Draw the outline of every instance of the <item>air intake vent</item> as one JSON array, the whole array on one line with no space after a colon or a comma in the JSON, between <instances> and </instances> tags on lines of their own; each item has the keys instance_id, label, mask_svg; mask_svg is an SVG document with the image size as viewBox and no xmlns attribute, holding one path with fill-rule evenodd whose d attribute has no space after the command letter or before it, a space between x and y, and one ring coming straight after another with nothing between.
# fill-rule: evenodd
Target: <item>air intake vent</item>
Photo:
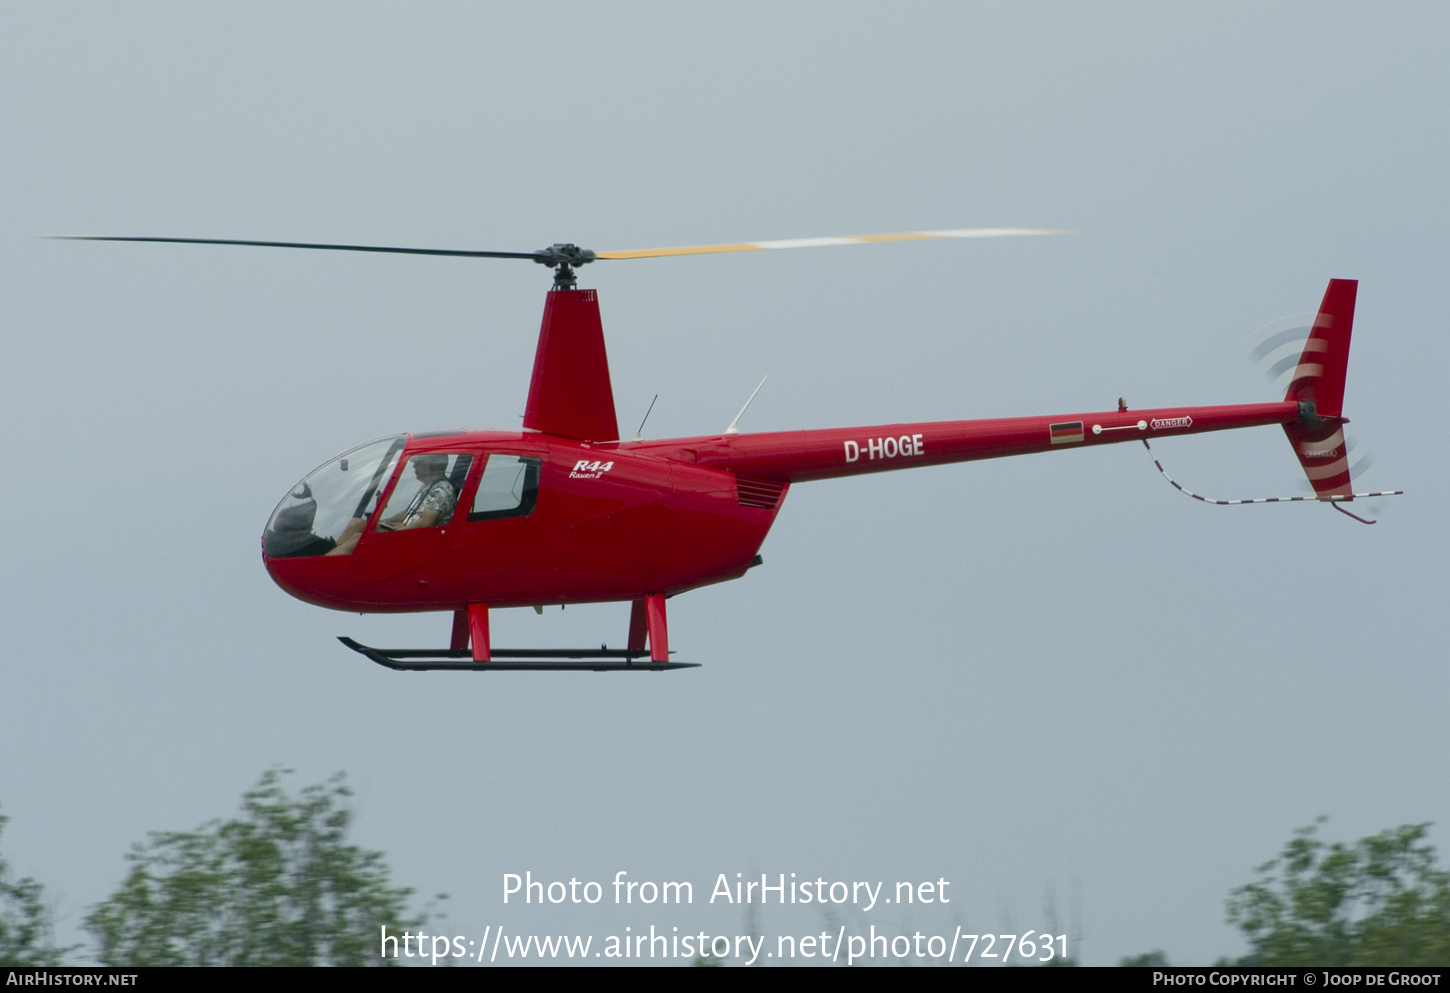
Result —
<instances>
[{"instance_id":1,"label":"air intake vent","mask_svg":"<svg viewBox=\"0 0 1450 993\"><path fill-rule=\"evenodd\" d=\"M736 481L738 502L743 506L765 509L775 509L783 491L788 484L783 482L736 476Z\"/></svg>"}]
</instances>

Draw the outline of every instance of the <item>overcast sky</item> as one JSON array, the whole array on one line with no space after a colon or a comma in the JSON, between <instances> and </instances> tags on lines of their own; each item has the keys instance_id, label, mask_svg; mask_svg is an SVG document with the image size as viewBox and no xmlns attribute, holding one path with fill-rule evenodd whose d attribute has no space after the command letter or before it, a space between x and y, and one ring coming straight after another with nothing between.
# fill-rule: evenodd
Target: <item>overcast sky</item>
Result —
<instances>
[{"instance_id":1,"label":"overcast sky","mask_svg":"<svg viewBox=\"0 0 1450 993\"><path fill-rule=\"evenodd\" d=\"M295 768L294 788L345 770L357 791L355 841L387 853L398 883L449 894L447 931L473 941L486 927L606 935L630 927L735 934L751 926L741 908L706 899L721 872L849 881L949 880L949 906L764 907L754 924L770 937L832 930L1069 932L1089 965L1161 947L1175 964L1244 953L1222 901L1301 826L1327 814L1326 838L1350 840L1407 822L1447 823L1445 429L1449 10L1438 4L85 4L0 4L0 410L12 431L1 477L0 804L11 819L0 852L55 899L62 942L119 883L133 842L235 813L240 796L271 765ZM1377 461L1369 488L1405 488L1368 528L1318 505L1216 508L1182 498L1132 445L799 485L747 578L671 600L671 647L702 668L661 674L391 673L337 644L443 645L448 617L340 615L290 599L264 573L258 539L273 506L301 476L342 450L385 433L519 424L548 273L530 263L41 240L46 233L91 233L345 242L522 251L565 240L600 250L1002 224L1073 229L1065 237L883 245L595 264L580 274L600 295L621 427L632 430L656 393L650 438L721 431L765 374L742 431L1034 414L1275 399L1244 344L1261 326L1315 309L1330 277L1361 280L1345 412ZM1223 498L1299 494L1302 473L1277 427L1163 442L1165 467L1191 489ZM685 880L696 887L691 907L504 907L505 872L551 880ZM629 609L608 606L494 614L495 644L622 643Z\"/></svg>"}]
</instances>

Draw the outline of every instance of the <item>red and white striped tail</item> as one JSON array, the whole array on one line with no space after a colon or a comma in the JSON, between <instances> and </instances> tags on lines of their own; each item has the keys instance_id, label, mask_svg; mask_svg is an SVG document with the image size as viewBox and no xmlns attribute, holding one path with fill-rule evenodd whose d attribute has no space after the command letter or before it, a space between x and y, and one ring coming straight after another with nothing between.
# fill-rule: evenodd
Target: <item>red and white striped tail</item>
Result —
<instances>
[{"instance_id":1,"label":"red and white striped tail","mask_svg":"<svg viewBox=\"0 0 1450 993\"><path fill-rule=\"evenodd\" d=\"M1358 281L1331 279L1283 399L1299 403L1298 421L1283 424L1284 430L1315 493L1313 497L1270 497L1226 500L1206 497L1188 490L1168 475L1147 442L1143 442L1163 477L1184 494L1203 502L1221 505L1322 501L1363 523L1375 523L1345 509L1342 504L1360 498L1402 495L1401 490L1354 493L1342 411Z\"/></svg>"},{"instance_id":2,"label":"red and white striped tail","mask_svg":"<svg viewBox=\"0 0 1450 993\"><path fill-rule=\"evenodd\" d=\"M1285 424L1285 431L1307 478L1314 489L1318 500L1344 500L1354 498L1347 450L1342 425L1334 420L1319 425Z\"/></svg>"},{"instance_id":3,"label":"red and white striped tail","mask_svg":"<svg viewBox=\"0 0 1450 993\"><path fill-rule=\"evenodd\" d=\"M1291 377L1284 399L1298 402L1313 401L1319 417L1336 418L1341 417L1357 290L1357 280L1332 279L1329 283L1311 332L1305 343L1297 366Z\"/></svg>"},{"instance_id":4,"label":"red and white striped tail","mask_svg":"<svg viewBox=\"0 0 1450 993\"><path fill-rule=\"evenodd\" d=\"M1302 414L1299 423L1285 424L1285 432L1318 500L1348 500L1354 497L1341 418L1357 289L1357 280L1331 280L1286 392L1285 399L1299 402Z\"/></svg>"}]
</instances>

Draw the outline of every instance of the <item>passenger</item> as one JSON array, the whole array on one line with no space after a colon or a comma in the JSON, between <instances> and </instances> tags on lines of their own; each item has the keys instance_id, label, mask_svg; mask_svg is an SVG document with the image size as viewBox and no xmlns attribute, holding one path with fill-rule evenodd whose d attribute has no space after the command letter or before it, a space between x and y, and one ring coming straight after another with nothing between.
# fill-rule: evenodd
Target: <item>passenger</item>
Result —
<instances>
[{"instance_id":1,"label":"passenger","mask_svg":"<svg viewBox=\"0 0 1450 993\"><path fill-rule=\"evenodd\" d=\"M388 531L427 527L445 524L451 520L456 505L457 495L452 484L446 478L449 456L444 453L413 456L412 464L421 488L404 511L379 522L378 529Z\"/></svg>"}]
</instances>

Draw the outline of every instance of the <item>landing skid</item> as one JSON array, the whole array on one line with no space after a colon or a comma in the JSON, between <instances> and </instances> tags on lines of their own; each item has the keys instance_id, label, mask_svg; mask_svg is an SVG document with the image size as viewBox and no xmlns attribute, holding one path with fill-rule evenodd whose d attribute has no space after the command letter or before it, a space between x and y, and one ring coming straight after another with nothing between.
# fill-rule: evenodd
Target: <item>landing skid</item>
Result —
<instances>
[{"instance_id":1,"label":"landing skid","mask_svg":"<svg viewBox=\"0 0 1450 993\"><path fill-rule=\"evenodd\" d=\"M400 671L454 670L483 671L659 671L698 667L697 663L651 661L649 651L594 649L492 649L490 661L475 661L470 650L443 650L379 649L365 646L345 636L338 639L347 647L388 668Z\"/></svg>"}]
</instances>

